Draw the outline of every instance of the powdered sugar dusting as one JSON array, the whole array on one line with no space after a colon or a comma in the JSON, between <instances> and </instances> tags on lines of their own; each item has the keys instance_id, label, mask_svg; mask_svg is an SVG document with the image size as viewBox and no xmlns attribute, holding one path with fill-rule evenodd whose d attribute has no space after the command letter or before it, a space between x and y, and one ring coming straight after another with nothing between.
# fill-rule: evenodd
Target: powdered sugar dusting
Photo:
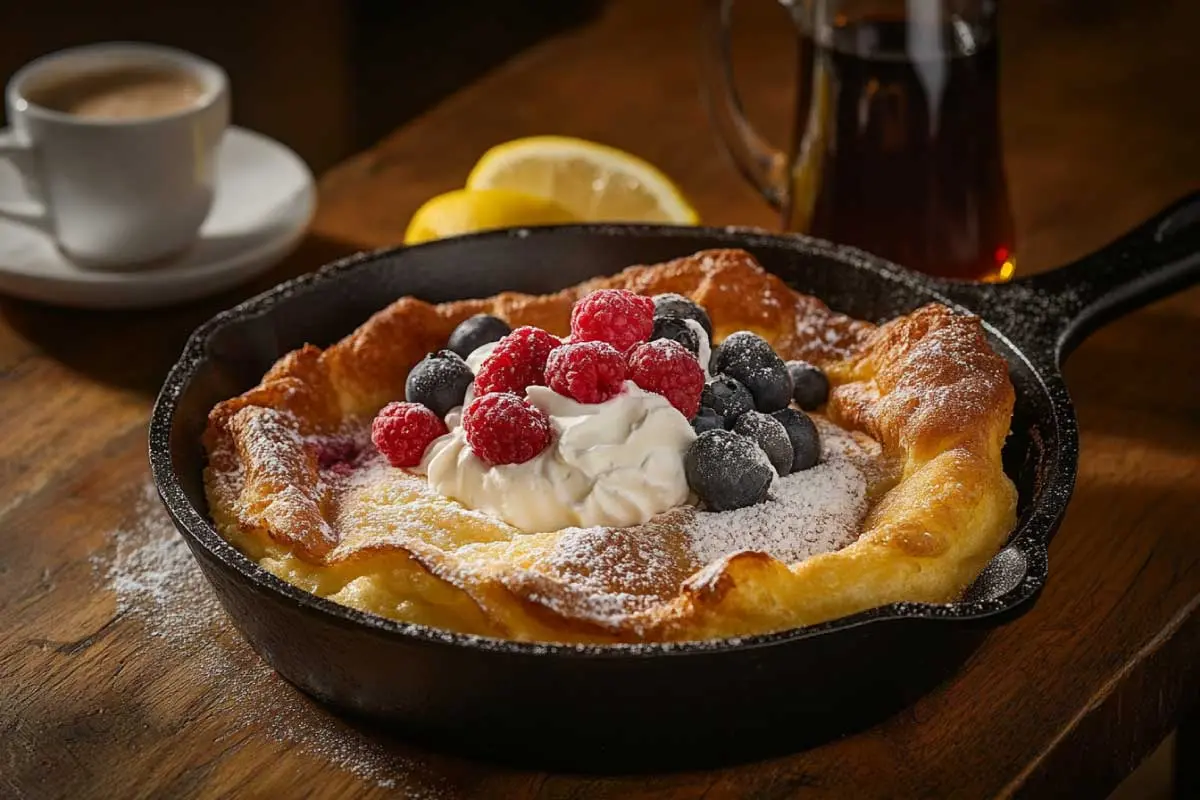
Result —
<instances>
[{"instance_id":1,"label":"powdered sugar dusting","mask_svg":"<svg viewBox=\"0 0 1200 800\"><path fill-rule=\"evenodd\" d=\"M687 528L691 550L697 561L706 564L731 553L746 550L762 552L789 563L844 547L856 538L867 509L868 467L873 457L872 444L860 442L849 433L819 418L814 418L822 439L822 460L815 467L774 480L768 501L744 508L715 513L699 511Z\"/></svg>"},{"instance_id":2,"label":"powdered sugar dusting","mask_svg":"<svg viewBox=\"0 0 1200 800\"><path fill-rule=\"evenodd\" d=\"M693 573L728 555L743 551L764 552L789 564L846 546L856 540L868 506L868 491L879 469L880 447L873 440L843 430L821 418L814 418L822 437L822 461L811 469L774 480L767 502L726 512L706 512L687 505L656 517L648 524L626 528L569 528L560 532L549 554L513 574L509 583L527 598L563 614L615 628L632 622L636 629L639 615L678 595L682 583Z\"/></svg>"},{"instance_id":3,"label":"powdered sugar dusting","mask_svg":"<svg viewBox=\"0 0 1200 800\"><path fill-rule=\"evenodd\" d=\"M648 524L617 532L604 528L572 528L562 532L549 559L548 570L565 581L565 596L575 613L597 620L619 621L624 616L645 611L677 594L681 583L694 570L694 564L682 542L680 523L683 513L669 513ZM553 598L542 597L540 601L552 607L559 605Z\"/></svg>"},{"instance_id":4,"label":"powdered sugar dusting","mask_svg":"<svg viewBox=\"0 0 1200 800\"><path fill-rule=\"evenodd\" d=\"M726 512L702 511L693 504L677 504L640 525L567 527L568 523L533 528L551 534L527 534L506 524L489 510L467 508L431 487L421 475L389 467L352 423L331 436L302 436L295 432L257 431L276 435L276 446L291 450L298 463L280 471L297 471L322 501L321 528L333 534L329 558L340 562L362 553L406 551L440 578L473 593L472 577L486 571L519 596L566 617L588 621L617 632L635 630L678 596L688 577L731 554L746 551L762 552L790 564L855 542L867 511L869 490L883 474L879 444L813 416L822 438L822 461L813 468L779 479L764 452L753 450L773 480L765 502ZM373 580L351 584L353 592L329 591L324 595L353 607L394 617L417 613L390 600L396 591L384 571L376 575L364 567ZM283 505L280 491L267 511L278 511L280 528L295 530L305 508L318 508L316 503ZM218 497L238 498L236 467L229 474L210 476ZM568 484L550 480L545 492L535 491L529 502L540 509ZM418 618L427 624L453 624L436 609L414 606L433 616ZM259 456L269 469L279 468L266 453ZM637 474L638 486L645 482L649 473Z\"/></svg>"},{"instance_id":5,"label":"powdered sugar dusting","mask_svg":"<svg viewBox=\"0 0 1200 800\"><path fill-rule=\"evenodd\" d=\"M116 612L120 615L143 616L150 620L149 610L153 609L154 626L147 626L147 633L156 638L164 638L172 634L195 635L207 627L207 615L193 612L177 600L181 588L194 595L202 593L189 591L194 588L204 589L201 600L215 609L215 600L204 586L199 586L202 579L183 539L174 532L160 507L156 491L151 482L142 486L132 508L132 525L112 533L113 550L92 556L93 571L103 574L116 597Z\"/></svg>"},{"instance_id":6,"label":"powdered sugar dusting","mask_svg":"<svg viewBox=\"0 0 1200 800\"><path fill-rule=\"evenodd\" d=\"M444 797L455 793L443 780L405 752L410 749L385 737L368 734L322 709L276 675L251 649L234 629L199 570L183 538L174 529L150 482L139 488L131 504L127 525L109 534L110 546L92 558L93 575L115 596L117 614L140 623L143 633L160 642L163 650L209 685L212 697L218 698L215 710L232 730L252 729L290 748L300 748L307 757L321 760L376 787L402 789L408 797Z\"/></svg>"}]
</instances>

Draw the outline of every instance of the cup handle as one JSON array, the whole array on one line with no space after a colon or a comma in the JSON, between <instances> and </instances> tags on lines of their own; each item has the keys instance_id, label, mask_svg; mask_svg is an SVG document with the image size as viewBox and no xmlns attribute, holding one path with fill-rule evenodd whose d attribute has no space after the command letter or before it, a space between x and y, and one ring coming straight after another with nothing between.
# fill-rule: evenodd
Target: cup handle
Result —
<instances>
[{"instance_id":1,"label":"cup handle","mask_svg":"<svg viewBox=\"0 0 1200 800\"><path fill-rule=\"evenodd\" d=\"M730 18L734 0L708 0L704 16L705 46L702 56L702 66L705 90L704 94L711 118L727 151L741 172L772 206L781 211L787 204L789 190L787 154L765 141L754 129L746 117L736 90L731 59L730 34Z\"/></svg>"},{"instance_id":2,"label":"cup handle","mask_svg":"<svg viewBox=\"0 0 1200 800\"><path fill-rule=\"evenodd\" d=\"M11 164L21 176L27 189L37 187L33 165L33 146L14 129L0 130L0 161L5 161ZM49 218L46 206L31 195L27 199L15 200L0 200L0 217L4 217L42 228L49 228Z\"/></svg>"}]
</instances>

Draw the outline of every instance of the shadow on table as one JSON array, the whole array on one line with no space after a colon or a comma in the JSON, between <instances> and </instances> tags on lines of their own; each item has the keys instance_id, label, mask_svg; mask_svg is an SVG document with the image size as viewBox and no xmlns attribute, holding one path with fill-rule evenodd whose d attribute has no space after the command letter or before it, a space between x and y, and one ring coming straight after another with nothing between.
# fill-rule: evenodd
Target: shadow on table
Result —
<instances>
[{"instance_id":1,"label":"shadow on table","mask_svg":"<svg viewBox=\"0 0 1200 800\"><path fill-rule=\"evenodd\" d=\"M93 380L151 397L156 395L167 372L178 356L190 332L213 315L283 281L314 270L327 263L361 249L351 243L310 233L290 256L263 275L241 286L200 301L158 309L125 311L100 311L62 308L5 297L0 298L0 317L20 335L33 343L44 355Z\"/></svg>"}]
</instances>

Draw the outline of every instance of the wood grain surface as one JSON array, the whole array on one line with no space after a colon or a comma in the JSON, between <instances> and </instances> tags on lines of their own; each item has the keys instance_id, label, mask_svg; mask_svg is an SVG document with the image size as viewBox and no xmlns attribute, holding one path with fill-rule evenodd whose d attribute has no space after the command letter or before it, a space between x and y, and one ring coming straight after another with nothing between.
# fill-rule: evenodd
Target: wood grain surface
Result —
<instances>
[{"instance_id":1,"label":"wood grain surface","mask_svg":"<svg viewBox=\"0 0 1200 800\"><path fill-rule=\"evenodd\" d=\"M955 677L910 708L862 734L787 757L716 771L644 776L587 776L520 772L427 752L332 716L291 689L256 659L216 606L147 486L145 426L154 394L190 328L236 299L351 250L397 242L413 209L431 194L460 185L478 154L500 140L538 132L582 135L633 150L675 176L709 222L773 225L772 216L722 157L707 124L697 88L696 7L694 0L622 0L588 27L532 48L322 179L320 212L311 236L293 257L256 284L201 304L145 313L83 313L0 299L0 797L355 796L610 798L1103 796L1200 701L1200 362L1200 289L1188 291L1117 321L1080 346L1065 370L1079 413L1083 452L1075 498L1051 550L1051 580L1034 610L993 633ZM1200 59L1188 33L1200 27L1200 3L1024 1L1006 4L1002 35L1004 134L1023 272L1048 268L1093 250L1200 182L1200 108L1193 95ZM751 113L779 138L791 99L791 40L783 17L769 0L746 0L737 16L739 72Z\"/></svg>"}]
</instances>

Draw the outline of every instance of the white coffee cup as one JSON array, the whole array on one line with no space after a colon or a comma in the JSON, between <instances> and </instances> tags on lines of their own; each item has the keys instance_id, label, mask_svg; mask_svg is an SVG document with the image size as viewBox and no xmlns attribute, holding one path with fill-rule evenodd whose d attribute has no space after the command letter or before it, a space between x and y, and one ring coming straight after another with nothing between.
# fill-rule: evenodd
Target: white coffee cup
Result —
<instances>
[{"instance_id":1,"label":"white coffee cup","mask_svg":"<svg viewBox=\"0 0 1200 800\"><path fill-rule=\"evenodd\" d=\"M217 150L229 116L229 90L227 74L217 65L181 50L139 43L106 43L64 50L40 58L20 69L7 84L6 103L11 128L0 131L0 161L9 161L21 174L30 197L0 202L0 215L47 229L70 259L88 267L127 267L145 264L185 250L194 240L212 204ZM76 113L39 104L38 100L85 76L117 74L124 70L186 77L194 93L183 107L160 114L109 117Z\"/></svg>"}]
</instances>

